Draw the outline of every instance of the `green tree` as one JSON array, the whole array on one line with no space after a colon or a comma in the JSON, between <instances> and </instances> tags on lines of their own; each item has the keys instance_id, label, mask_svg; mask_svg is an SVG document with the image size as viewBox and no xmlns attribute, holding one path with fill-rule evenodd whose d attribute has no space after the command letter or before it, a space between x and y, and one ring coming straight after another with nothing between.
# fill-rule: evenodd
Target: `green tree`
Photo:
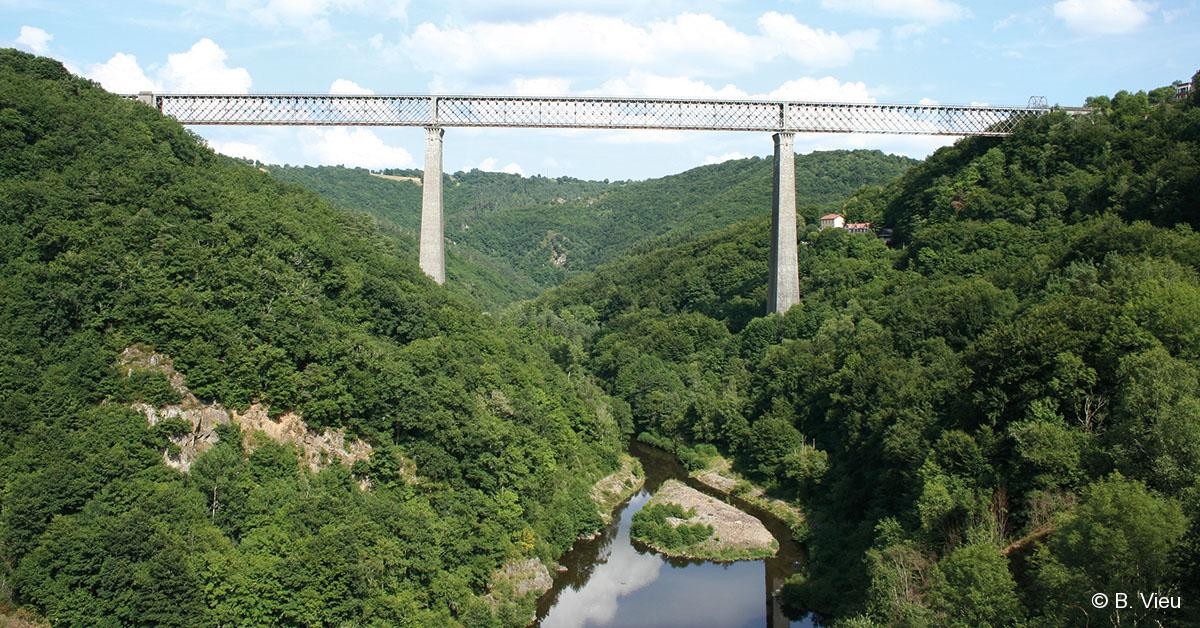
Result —
<instances>
[{"instance_id":1,"label":"green tree","mask_svg":"<svg viewBox=\"0 0 1200 628\"><path fill-rule=\"evenodd\" d=\"M1077 509L1063 518L1047 544L1037 550L1034 559L1043 615L1049 620L1085 624L1094 613L1106 618L1113 609L1095 611L1090 608L1090 596L1096 592L1169 592L1176 589L1171 562L1172 554L1188 527L1188 521L1176 500L1155 495L1140 482L1116 474L1087 486ZM1132 621L1148 616L1149 611L1134 603L1124 614Z\"/></svg>"},{"instance_id":2,"label":"green tree","mask_svg":"<svg viewBox=\"0 0 1200 628\"><path fill-rule=\"evenodd\" d=\"M1023 618L1024 613L1016 592L1016 585L1010 573L1007 559L993 544L986 542L972 542L955 549L937 563L930 573L929 604L941 625L960 626L997 626L1019 624Z\"/></svg>"}]
</instances>

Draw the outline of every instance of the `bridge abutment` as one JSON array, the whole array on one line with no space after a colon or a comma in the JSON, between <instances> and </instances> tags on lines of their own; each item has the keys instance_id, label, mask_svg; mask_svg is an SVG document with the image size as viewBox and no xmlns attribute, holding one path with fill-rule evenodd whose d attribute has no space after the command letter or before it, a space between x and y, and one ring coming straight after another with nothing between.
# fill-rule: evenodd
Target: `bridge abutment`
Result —
<instances>
[{"instance_id":1,"label":"bridge abutment","mask_svg":"<svg viewBox=\"0 0 1200 628\"><path fill-rule=\"evenodd\" d=\"M767 313L783 313L800 301L798 274L797 225L794 148L793 143L794 134L790 132L780 132L773 135L774 145L774 158L772 232Z\"/></svg>"},{"instance_id":2,"label":"bridge abutment","mask_svg":"<svg viewBox=\"0 0 1200 628\"><path fill-rule=\"evenodd\" d=\"M423 173L419 262L420 268L438 284L445 284L444 233L442 199L443 163L442 151L444 130L438 127L426 127L425 166Z\"/></svg>"}]
</instances>

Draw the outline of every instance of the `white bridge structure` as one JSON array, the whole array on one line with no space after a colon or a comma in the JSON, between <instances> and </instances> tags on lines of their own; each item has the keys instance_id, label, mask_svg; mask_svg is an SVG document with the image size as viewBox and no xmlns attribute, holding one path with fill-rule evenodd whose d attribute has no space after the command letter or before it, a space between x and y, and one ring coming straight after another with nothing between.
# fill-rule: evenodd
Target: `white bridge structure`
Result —
<instances>
[{"instance_id":1,"label":"white bridge structure","mask_svg":"<svg viewBox=\"0 0 1200 628\"><path fill-rule=\"evenodd\" d=\"M438 283L445 283L442 195L442 146L445 127L491 127L743 131L772 133L774 144L772 235L767 312L784 312L799 301L796 207L793 138L795 133L848 133L970 136L1006 136L1023 121L1052 111L1043 100L1031 99L1029 106L1019 107L741 100L579 97L478 96L456 95L177 94L143 92L133 97L186 125L394 126L424 127L426 134L419 258L421 269ZM1065 109L1072 114L1086 109Z\"/></svg>"}]
</instances>

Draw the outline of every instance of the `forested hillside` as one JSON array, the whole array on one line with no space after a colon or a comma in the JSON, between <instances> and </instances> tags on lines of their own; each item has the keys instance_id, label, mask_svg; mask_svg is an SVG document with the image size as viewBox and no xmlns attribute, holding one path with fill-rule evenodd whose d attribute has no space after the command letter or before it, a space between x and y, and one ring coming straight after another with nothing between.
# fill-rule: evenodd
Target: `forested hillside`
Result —
<instances>
[{"instance_id":1,"label":"forested hillside","mask_svg":"<svg viewBox=\"0 0 1200 628\"><path fill-rule=\"evenodd\" d=\"M443 184L448 250L499 261L508 270L542 288L558 284L567 277L616 259L641 244L661 236L676 241L770 212L772 159L749 158L700 167L677 175L637 182L603 182L473 171L447 175ZM384 170L388 176L410 177L414 180L387 180L361 169L268 166L273 176L311 188L339 206L361 210L415 234L419 225L421 188L416 182L422 173L414 170ZM836 207L861 186L888 183L917 162L871 150L815 152L796 156L797 194L801 216L809 223ZM526 292L512 290L514 296L533 296Z\"/></svg>"},{"instance_id":2,"label":"forested hillside","mask_svg":"<svg viewBox=\"0 0 1200 628\"><path fill-rule=\"evenodd\" d=\"M496 324L471 302L429 281L367 218L333 209L315 194L208 150L195 136L148 107L109 94L50 60L0 49L0 617L19 606L61 625L455 625L524 624L532 606L490 605L483 596L492 573L506 561L530 556L551 560L601 522L589 495L592 482L615 466L621 438L617 420L597 388L560 370L537 333ZM314 468L299 460L296 446L259 434L241 434L235 422L217 426L218 439L184 473L166 465L197 427L176 418L151 425L133 403L167 412L181 401L179 385L161 368L117 368L120 356L151 351L169 357L208 414L266 406L272 416L296 412L312 431L332 429L367 442L374 453L350 467L333 460Z\"/></svg>"},{"instance_id":3,"label":"forested hillside","mask_svg":"<svg viewBox=\"0 0 1200 628\"><path fill-rule=\"evenodd\" d=\"M896 226L907 245L891 250L873 236L801 229L800 272L802 303L786 314L763 317L770 226L761 218L666 249L629 257L549 291L522 312L524 320L558 336L560 364L595 377L630 407L635 429L655 443L669 438L685 464L704 464L696 448L709 443L734 459L741 473L803 507L808 517L810 564L786 588L795 608L815 610L842 625L1095 625L1122 622L1200 623L1200 236L1193 229L1200 220L1200 107L1154 92L1093 99L1094 114L1073 118L1058 113L1024 125L1013 137L968 139L938 152L888 187L861 191L849 204L858 212ZM1095 592L1128 592L1135 608L1098 610L1089 601ZM1174 596L1181 609L1146 610L1134 591Z\"/></svg>"}]
</instances>

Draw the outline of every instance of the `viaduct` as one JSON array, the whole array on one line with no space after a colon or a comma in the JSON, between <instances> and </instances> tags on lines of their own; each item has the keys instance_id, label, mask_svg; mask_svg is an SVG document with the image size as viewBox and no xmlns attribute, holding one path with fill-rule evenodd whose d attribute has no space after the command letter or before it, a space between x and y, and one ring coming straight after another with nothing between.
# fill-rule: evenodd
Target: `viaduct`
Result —
<instances>
[{"instance_id":1,"label":"viaduct","mask_svg":"<svg viewBox=\"0 0 1200 628\"><path fill-rule=\"evenodd\" d=\"M797 226L793 140L795 133L848 133L970 136L1006 136L1022 121L1051 112L1042 99L1031 99L1029 106L1019 107L690 99L418 95L208 94L158 94L146 92L130 96L187 125L409 126L426 129L419 259L421 269L438 283L445 283L442 195L442 147L445 127L498 127L742 131L771 133L774 145L772 232L767 312L785 312L800 300L797 249Z\"/></svg>"}]
</instances>

